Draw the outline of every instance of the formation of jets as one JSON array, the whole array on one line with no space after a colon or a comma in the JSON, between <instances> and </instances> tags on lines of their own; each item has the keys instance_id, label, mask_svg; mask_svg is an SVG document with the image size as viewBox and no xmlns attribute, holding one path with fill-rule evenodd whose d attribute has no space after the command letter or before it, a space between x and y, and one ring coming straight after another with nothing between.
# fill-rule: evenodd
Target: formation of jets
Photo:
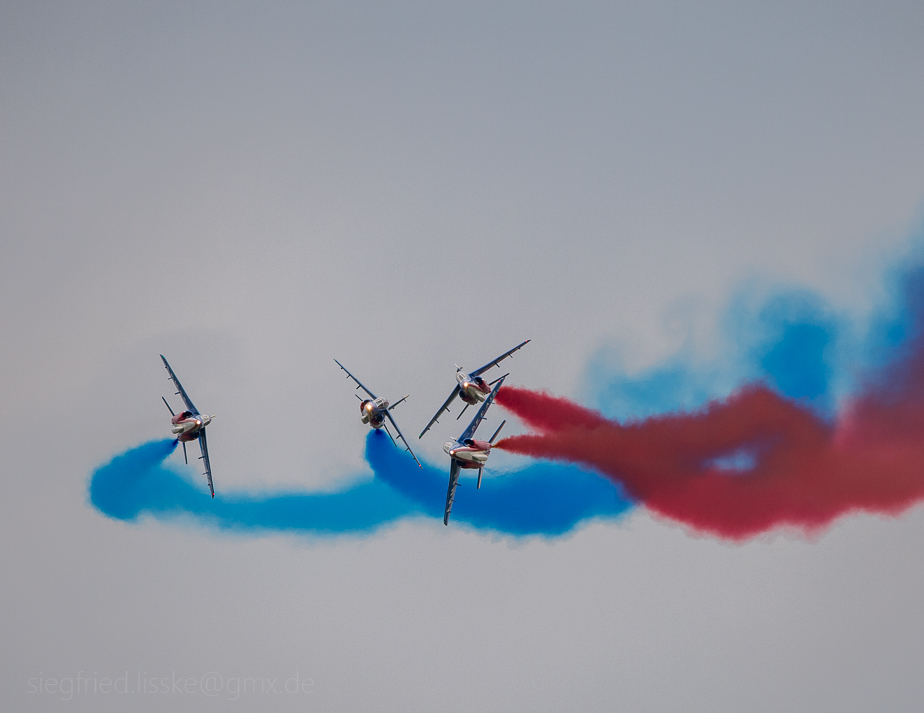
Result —
<instances>
[{"instance_id":1,"label":"formation of jets","mask_svg":"<svg viewBox=\"0 0 924 713\"><path fill-rule=\"evenodd\" d=\"M526 340L483 366L468 373L456 364L456 387L420 434L421 439L458 396L466 404L455 420L460 418L468 407L481 404L471 422L459 437L446 443L443 448L450 458L449 482L444 513L444 524L448 526L461 469L478 469L476 490L481 488L483 471L493 445L506 421L502 422L488 441L474 439L475 434L508 374L489 383L481 376L527 344ZM214 417L200 413L190 399L165 357L160 356L177 392L187 409L176 414L164 397L164 402L171 414L172 433L183 446L184 460L188 463L186 442L198 440L206 476L212 499L215 495L207 447L206 428ZM369 398L363 398L358 394L361 421L374 429L384 429L396 447L399 439L418 467L422 466L398 426L391 411L409 397L405 396L391 405L388 400L376 396L336 359L336 363L356 385L355 389L363 391ZM385 421L390 422L397 436L392 436Z\"/></svg>"}]
</instances>

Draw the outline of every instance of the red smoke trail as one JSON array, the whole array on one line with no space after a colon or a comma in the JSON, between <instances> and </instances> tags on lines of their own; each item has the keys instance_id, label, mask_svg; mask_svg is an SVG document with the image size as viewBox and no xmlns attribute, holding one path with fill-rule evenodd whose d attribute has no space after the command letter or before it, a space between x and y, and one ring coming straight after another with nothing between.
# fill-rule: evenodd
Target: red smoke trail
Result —
<instances>
[{"instance_id":1,"label":"red smoke trail","mask_svg":"<svg viewBox=\"0 0 924 713\"><path fill-rule=\"evenodd\" d=\"M580 463L593 467L622 484L628 494L653 511L699 531L738 541L778 527L795 527L811 534L845 513L860 511L895 515L924 498L924 359L919 348L906 360L883 375L879 388L872 388L851 403L832 425L808 409L759 384L747 386L724 401L713 401L697 412L665 415L621 424L566 400L542 393L506 386L498 393L498 402L541 433L504 438L496 447L535 457ZM750 455L752 467L735 470L716 466L715 459L743 452Z\"/></svg>"}]
</instances>

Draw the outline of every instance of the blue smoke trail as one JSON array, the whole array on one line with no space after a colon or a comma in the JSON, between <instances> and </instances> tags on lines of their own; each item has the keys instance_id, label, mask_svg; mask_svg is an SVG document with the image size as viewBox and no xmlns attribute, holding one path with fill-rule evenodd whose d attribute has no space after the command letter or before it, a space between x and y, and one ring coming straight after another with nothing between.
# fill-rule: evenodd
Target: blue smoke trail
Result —
<instances>
[{"instance_id":1,"label":"blue smoke trail","mask_svg":"<svg viewBox=\"0 0 924 713\"><path fill-rule=\"evenodd\" d=\"M820 299L808 293L796 292L778 296L767 303L758 314L757 325L760 336L758 343L748 356L753 376L764 380L785 396L807 402L823 413L831 413L833 409L834 359L837 342L842 339L840 323L823 307Z\"/></svg>"},{"instance_id":2,"label":"blue smoke trail","mask_svg":"<svg viewBox=\"0 0 924 713\"><path fill-rule=\"evenodd\" d=\"M381 433L373 431L366 440L366 455L376 477L336 493L280 492L268 494L217 492L214 500L203 496L204 490L164 463L176 446L175 440L151 441L118 456L92 473L89 488L89 500L96 509L115 519L133 522L145 514L165 521L186 518L226 530L280 532L320 536L371 533L391 523L410 518L430 517L441 523L449 470L425 466L423 473ZM513 536L541 535L550 536L564 534L590 518L615 517L632 506L613 482L577 467L540 463L512 475L487 480L476 495L472 479L470 497L463 497L454 510L454 519L476 528Z\"/></svg>"},{"instance_id":3,"label":"blue smoke trail","mask_svg":"<svg viewBox=\"0 0 924 713\"><path fill-rule=\"evenodd\" d=\"M476 490L476 471L468 471L461 479L452 513L452 523L463 523L475 529L520 536L531 535L555 536L565 534L589 519L618 517L633 506L632 502L613 481L577 466L538 462L523 470L507 474L486 473L481 490ZM426 516L442 519L448 484L449 460L440 469L424 464L422 470L413 465L403 452L396 449L381 433L371 433L367 440L366 457L378 477L417 505Z\"/></svg>"},{"instance_id":4,"label":"blue smoke trail","mask_svg":"<svg viewBox=\"0 0 924 713\"><path fill-rule=\"evenodd\" d=\"M734 301L724 320L728 346L718 363L697 364L690 354L682 354L631 377L613 366L602 351L591 360L585 376L587 401L609 417L621 420L645 417L680 410L696 410L711 399L726 396L746 382L761 381L785 396L801 401L823 416L833 416L838 378L847 378L838 371L838 358L846 353L846 320L836 317L820 298L806 291L791 291L770 297L756 312L737 306L744 298Z\"/></svg>"},{"instance_id":5,"label":"blue smoke trail","mask_svg":"<svg viewBox=\"0 0 924 713\"><path fill-rule=\"evenodd\" d=\"M265 495L244 493L226 494L218 492L214 500L203 496L204 490L165 464L164 460L176 446L176 441L164 440L147 443L121 454L94 472L90 483L89 494L92 505L105 514L116 519L132 521L145 514L164 520L190 516L203 523L229 530L259 530L324 535L369 533L387 524L417 512L415 506L378 481L360 483L340 493L279 492Z\"/></svg>"}]
</instances>

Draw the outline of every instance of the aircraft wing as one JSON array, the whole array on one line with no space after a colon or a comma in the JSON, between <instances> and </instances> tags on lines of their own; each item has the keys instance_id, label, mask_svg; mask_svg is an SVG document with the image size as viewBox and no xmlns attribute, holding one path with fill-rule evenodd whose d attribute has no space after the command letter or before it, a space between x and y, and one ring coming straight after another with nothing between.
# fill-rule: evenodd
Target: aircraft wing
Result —
<instances>
[{"instance_id":1,"label":"aircraft wing","mask_svg":"<svg viewBox=\"0 0 924 713\"><path fill-rule=\"evenodd\" d=\"M163 355L160 355L163 362L168 372L170 378L174 383L177 389L177 394L181 396L186 405L188 410L197 415L200 413L191 401L185 391L169 364Z\"/></svg>"},{"instance_id":2,"label":"aircraft wing","mask_svg":"<svg viewBox=\"0 0 924 713\"><path fill-rule=\"evenodd\" d=\"M454 500L455 493L458 484L461 467L458 461L452 459L451 463L449 484L448 489L444 515L444 525L448 525Z\"/></svg>"},{"instance_id":3,"label":"aircraft wing","mask_svg":"<svg viewBox=\"0 0 924 713\"><path fill-rule=\"evenodd\" d=\"M530 340L526 340L512 349L506 352L492 361L476 370L469 372L470 376L474 377L480 375L491 368L495 366L500 362L529 343Z\"/></svg>"},{"instance_id":4,"label":"aircraft wing","mask_svg":"<svg viewBox=\"0 0 924 713\"><path fill-rule=\"evenodd\" d=\"M460 443L473 437L475 432L482 421L485 417L486 412L494 400L498 391L502 385L507 375L506 373L504 376L498 379L492 391L482 404L472 421L462 434L458 439Z\"/></svg>"},{"instance_id":5,"label":"aircraft wing","mask_svg":"<svg viewBox=\"0 0 924 713\"><path fill-rule=\"evenodd\" d=\"M368 389L339 362L335 358L335 361L342 370L345 371L349 378L351 379L358 385L357 388L361 388L371 399L375 400L377 397Z\"/></svg>"},{"instance_id":6,"label":"aircraft wing","mask_svg":"<svg viewBox=\"0 0 924 713\"><path fill-rule=\"evenodd\" d=\"M460 392L460 386L457 384L455 388L447 399L421 433L419 437L420 439L427 432L448 407Z\"/></svg>"},{"instance_id":7,"label":"aircraft wing","mask_svg":"<svg viewBox=\"0 0 924 713\"><path fill-rule=\"evenodd\" d=\"M385 414L394 427L397 433L398 437L404 444L407 450L411 455L420 468L423 468L416 456L411 449L408 443L398 427L396 422L389 411L385 411Z\"/></svg>"},{"instance_id":8,"label":"aircraft wing","mask_svg":"<svg viewBox=\"0 0 924 713\"><path fill-rule=\"evenodd\" d=\"M202 455L200 459L204 461L205 471L204 475L207 477L212 499L215 495L213 484L208 453L206 435L206 430L202 429L198 438Z\"/></svg>"}]
</instances>

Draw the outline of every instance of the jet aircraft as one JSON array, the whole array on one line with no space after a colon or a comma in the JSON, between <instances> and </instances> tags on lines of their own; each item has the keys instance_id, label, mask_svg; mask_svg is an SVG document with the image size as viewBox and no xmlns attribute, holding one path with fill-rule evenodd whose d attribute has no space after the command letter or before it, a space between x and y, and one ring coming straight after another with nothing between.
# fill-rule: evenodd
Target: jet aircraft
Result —
<instances>
[{"instance_id":1,"label":"jet aircraft","mask_svg":"<svg viewBox=\"0 0 924 713\"><path fill-rule=\"evenodd\" d=\"M357 384L356 390L361 389L371 398L363 400L357 393L356 395L360 402L361 421L374 429L383 428L397 448L396 443L385 423L386 417L392 424L399 439L403 441L407 450L421 469L422 466L411 449L392 416L390 411L406 399L409 395L390 405L386 399L377 397L368 389L339 362L335 359L336 364Z\"/></svg>"},{"instance_id":2,"label":"jet aircraft","mask_svg":"<svg viewBox=\"0 0 924 713\"><path fill-rule=\"evenodd\" d=\"M200 460L204 461L205 472L212 498L215 496L207 447L206 428L214 417L200 413L190 399L164 356L160 355L171 379L177 388L176 394L180 395L186 406L186 410L176 415L164 397L161 397L171 414L172 432L183 446L184 459L188 465L186 442L195 440L199 441L201 452Z\"/></svg>"},{"instance_id":3,"label":"jet aircraft","mask_svg":"<svg viewBox=\"0 0 924 713\"><path fill-rule=\"evenodd\" d=\"M466 404L456 419L460 418L469 405L475 405L485 400L486 396L491 392L491 387L500 380L488 383L480 376L485 372L527 344L531 340L526 340L485 365L469 373L465 373L462 368L456 365L457 370L456 375L457 385L450 395L421 433L419 439L427 432L457 396Z\"/></svg>"},{"instance_id":4,"label":"jet aircraft","mask_svg":"<svg viewBox=\"0 0 924 713\"><path fill-rule=\"evenodd\" d=\"M444 446L444 450L451 458L449 483L444 514L444 525L448 525L461 469L479 469L476 489L480 489L484 467L490 453L492 445L507 421L502 422L493 435L488 441L475 440L474 435L507 375L506 374L497 380L495 386L485 400L472 421L462 434L456 440L447 442Z\"/></svg>"}]
</instances>

